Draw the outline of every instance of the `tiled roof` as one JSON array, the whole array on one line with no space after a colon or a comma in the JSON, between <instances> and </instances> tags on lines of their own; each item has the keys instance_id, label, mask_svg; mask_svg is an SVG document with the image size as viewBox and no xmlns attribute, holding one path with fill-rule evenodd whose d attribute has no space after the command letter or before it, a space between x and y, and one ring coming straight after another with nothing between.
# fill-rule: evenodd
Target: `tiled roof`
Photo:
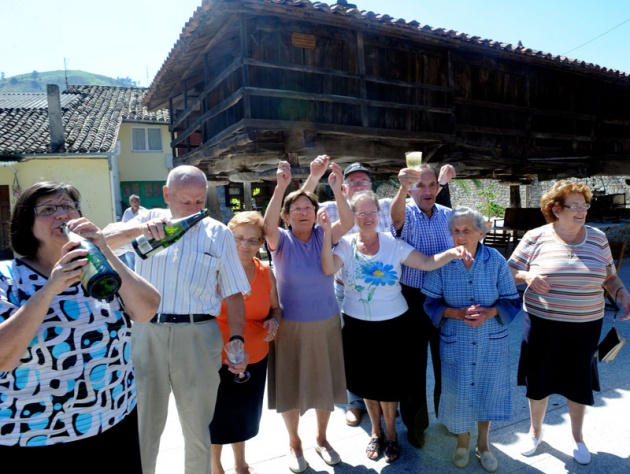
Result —
<instances>
[{"instance_id":1,"label":"tiled roof","mask_svg":"<svg viewBox=\"0 0 630 474\"><path fill-rule=\"evenodd\" d=\"M461 42L492 51L500 51L508 53L512 53L518 57L526 57L589 72L593 71L607 75L628 79L630 75L621 71L600 66L580 60L536 50L522 46L491 40L444 28L437 28L422 24L414 20L410 21L385 14L378 14L371 11L360 10L353 4L343 0L331 5L319 1L299 0L242 0L243 5L260 6L281 6L293 9L303 9L309 11L333 15L350 23L354 21L360 22L363 27L367 21L377 28L396 28L402 33L407 33L414 36L421 36L425 35L430 38ZM193 15L183 28L179 38L156 76L150 88L149 97L151 96L153 88L172 67L181 50L185 50L194 31L199 25L207 12L221 5L225 0L202 0L201 6L197 8Z\"/></svg>"},{"instance_id":2,"label":"tiled roof","mask_svg":"<svg viewBox=\"0 0 630 474\"><path fill-rule=\"evenodd\" d=\"M121 121L135 121L169 123L168 110L162 110L149 113L142 103L148 89L141 88L126 88L106 86L71 86L61 94L62 118L65 142L65 154L108 153L114 150ZM51 152L46 93L0 93L0 155L46 154Z\"/></svg>"}]
</instances>

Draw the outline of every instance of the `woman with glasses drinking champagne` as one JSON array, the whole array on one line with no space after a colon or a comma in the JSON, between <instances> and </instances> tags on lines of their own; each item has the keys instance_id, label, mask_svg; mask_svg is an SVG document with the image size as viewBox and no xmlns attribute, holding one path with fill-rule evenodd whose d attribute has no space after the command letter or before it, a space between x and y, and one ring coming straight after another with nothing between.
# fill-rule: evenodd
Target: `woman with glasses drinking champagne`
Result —
<instances>
[{"instance_id":1,"label":"woman with glasses drinking champagne","mask_svg":"<svg viewBox=\"0 0 630 474\"><path fill-rule=\"evenodd\" d=\"M54 469L71 474L86 473L107 474L118 471L138 474L142 472L138 434L137 397L134 369L130 357L132 319L137 324L150 320L158 308L160 296L156 289L126 266L109 248L99 228L82 216L79 191L73 185L46 181L37 183L22 191L13 208L10 233L12 249L19 254L18 258L0 262L0 458L7 469L23 472L45 472ZM100 249L121 278L121 287L112 301L102 301L89 296L79 282L83 269L88 262L87 253L76 241L69 241L61 228L64 224Z\"/></svg>"},{"instance_id":2,"label":"woman with glasses drinking champagne","mask_svg":"<svg viewBox=\"0 0 630 474\"><path fill-rule=\"evenodd\" d=\"M513 276L517 284L526 282L527 286L524 296L523 336L518 371L518 383L527 387L526 395L529 400L531 425L523 455L529 456L535 453L542 439L542 427L549 395L558 393L567 399L575 448L573 452L574 459L581 464L589 464L591 457L584 441L582 430L585 408L594 404L593 390L600 390L595 354L600 336L604 314L604 288L612 295L616 296L627 313L622 319L630 318L630 295L617 275L606 236L602 231L584 224L593 194L587 185L573 181L560 179L541 199L541 210L549 224L527 232L508 261Z\"/></svg>"},{"instance_id":3,"label":"woman with glasses drinking champagne","mask_svg":"<svg viewBox=\"0 0 630 474\"><path fill-rule=\"evenodd\" d=\"M347 386L349 390L364 399L372 425L371 439L366 449L367 457L372 460L378 459L382 453L389 464L401 456L395 426L397 407L409 377L417 377L409 372L405 352L409 347L406 337L410 333L408 321L418 315L409 313L399 280L403 264L421 270L428 271L436 269L455 259L473 260L470 254L464 247L453 248L432 256L425 255L403 240L394 238L389 232L378 232L379 204L377 196L371 191L361 191L353 196L349 204L360 232L342 237L333 254L331 224L324 213L318 216L318 222L324 230L324 246L322 252L322 268L325 274L331 275L343 268L344 296L341 308L344 320L343 339ZM381 422L381 416L386 424L384 434Z\"/></svg>"},{"instance_id":4,"label":"woman with glasses drinking champagne","mask_svg":"<svg viewBox=\"0 0 630 474\"><path fill-rule=\"evenodd\" d=\"M264 229L268 247L272 255L283 317L283 323L278 333L275 348L270 355L268 393L269 407L281 413L289 434L290 452L289 470L302 473L307 467L298 431L299 417L310 409L315 409L317 418L316 451L328 465L340 463L340 457L327 440L326 429L335 404L347 404L339 310L333 287L333 276L322 273L320 258L323 242L323 228L316 226L317 198L313 193L303 190L294 191L283 197L292 179L290 164L282 160L278 166L276 187L264 217ZM341 168L333 162L328 180L336 200L340 219L332 225L332 241L336 242L353 226L352 214L341 190L342 180ZM281 216L289 229L278 228Z\"/></svg>"}]
</instances>

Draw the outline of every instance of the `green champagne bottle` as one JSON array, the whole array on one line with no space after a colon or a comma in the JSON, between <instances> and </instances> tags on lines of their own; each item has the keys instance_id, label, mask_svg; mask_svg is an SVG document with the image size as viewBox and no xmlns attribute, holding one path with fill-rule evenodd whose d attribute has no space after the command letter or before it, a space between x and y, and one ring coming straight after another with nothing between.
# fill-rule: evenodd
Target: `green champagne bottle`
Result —
<instances>
[{"instance_id":1,"label":"green champagne bottle","mask_svg":"<svg viewBox=\"0 0 630 474\"><path fill-rule=\"evenodd\" d=\"M204 209L199 212L185 218L171 220L170 224L164 226L165 237L162 239L149 239L143 234L132 241L132 245L137 254L143 259L145 259L163 250L176 242L191 228L203 219L209 215L208 209Z\"/></svg>"},{"instance_id":2,"label":"green champagne bottle","mask_svg":"<svg viewBox=\"0 0 630 474\"><path fill-rule=\"evenodd\" d=\"M109 262L98 247L78 234L70 231L65 223L62 223L62 229L69 241L80 242L79 248L88 250L87 258L88 262L84 267L80 278L81 284L88 295L99 300L112 301L121 284L121 279L118 273L114 270Z\"/></svg>"}]
</instances>

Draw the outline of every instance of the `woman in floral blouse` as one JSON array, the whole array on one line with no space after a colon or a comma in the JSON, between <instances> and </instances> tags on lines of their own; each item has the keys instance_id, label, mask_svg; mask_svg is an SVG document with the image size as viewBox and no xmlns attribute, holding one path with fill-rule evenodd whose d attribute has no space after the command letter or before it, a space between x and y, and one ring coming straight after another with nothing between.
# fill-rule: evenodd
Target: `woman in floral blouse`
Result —
<instances>
[{"instance_id":1,"label":"woman in floral blouse","mask_svg":"<svg viewBox=\"0 0 630 474\"><path fill-rule=\"evenodd\" d=\"M330 225L326 214L320 213L317 220L324 230L324 244L322 254L322 267L325 274L333 274L343 267L344 298L341 310L344 321L343 334L344 356L347 386L349 390L364 398L372 425L371 439L366 450L368 458L376 461L383 452L387 463L397 460L400 454L395 427L396 410L408 376L405 372L404 351L406 346L407 322L412 315L407 314L408 307L402 294L399 282L402 264L426 271L434 270L455 259L471 260L471 256L463 247L453 248L439 254L428 256L416 250L412 246L388 233L377 232L379 204L377 196L372 191L364 191L354 195L349 204L360 232L343 237L333 252L332 247ZM381 356L384 354L403 354L395 359ZM381 424L381 415L385 421L384 437ZM388 374L385 384L381 374Z\"/></svg>"}]
</instances>

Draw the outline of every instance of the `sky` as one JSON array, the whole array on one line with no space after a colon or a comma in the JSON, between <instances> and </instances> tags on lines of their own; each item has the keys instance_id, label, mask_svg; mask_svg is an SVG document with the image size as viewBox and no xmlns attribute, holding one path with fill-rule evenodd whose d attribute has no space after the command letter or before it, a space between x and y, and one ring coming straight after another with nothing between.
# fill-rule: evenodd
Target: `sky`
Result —
<instances>
[{"instance_id":1,"label":"sky","mask_svg":"<svg viewBox=\"0 0 630 474\"><path fill-rule=\"evenodd\" d=\"M79 70L112 77L131 78L141 86L148 87L176 42L183 28L203 0L1 0L2 11L0 33L0 71L9 77L34 71ZM368 10L427 25L449 29L515 45L520 41L526 47L557 55L562 55L630 73L630 0L348 0L360 10Z\"/></svg>"}]
</instances>

